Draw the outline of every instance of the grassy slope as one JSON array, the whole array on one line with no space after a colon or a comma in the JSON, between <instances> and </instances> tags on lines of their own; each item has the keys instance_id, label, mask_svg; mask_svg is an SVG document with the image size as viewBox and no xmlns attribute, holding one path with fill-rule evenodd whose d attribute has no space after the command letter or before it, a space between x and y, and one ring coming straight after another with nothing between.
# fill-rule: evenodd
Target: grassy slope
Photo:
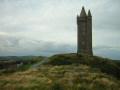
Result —
<instances>
[{"instance_id":1,"label":"grassy slope","mask_svg":"<svg viewBox=\"0 0 120 90\"><path fill-rule=\"evenodd\" d=\"M120 63L119 61L115 61L108 59L95 56L91 56L83 54L79 54L79 55L72 53L74 54L63 54L55 55L51 57L50 58L50 62L49 60L48 64L55 65L63 65L78 64L82 64L87 65L93 68L97 68L98 69L104 73L106 73L110 75L114 76L120 79L120 68L119 63Z\"/></svg>"},{"instance_id":2,"label":"grassy slope","mask_svg":"<svg viewBox=\"0 0 120 90\"><path fill-rule=\"evenodd\" d=\"M118 73L119 68L117 64L112 61L97 57L93 57L86 55L67 54L63 54L61 55L56 55L49 58L50 60L47 64L39 67L40 68L34 69L29 69L25 71L17 72L10 74L4 74L0 75L0 90L120 90L120 80L116 80L118 79L118 74L117 77L115 72L115 75L113 70L113 73L109 73L112 71L108 69L116 70Z\"/></svg>"}]
</instances>

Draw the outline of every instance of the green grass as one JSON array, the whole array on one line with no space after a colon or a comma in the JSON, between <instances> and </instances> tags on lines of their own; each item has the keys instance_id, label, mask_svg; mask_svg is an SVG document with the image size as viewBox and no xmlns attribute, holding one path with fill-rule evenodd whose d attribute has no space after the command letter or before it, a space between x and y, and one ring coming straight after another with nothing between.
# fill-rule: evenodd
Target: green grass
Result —
<instances>
[{"instance_id":1,"label":"green grass","mask_svg":"<svg viewBox=\"0 0 120 90\"><path fill-rule=\"evenodd\" d=\"M87 65L93 68L97 68L98 69L104 73L106 73L113 76L118 77L116 78L120 79L120 66L116 63L118 62L108 59L95 56L91 56L83 54L78 54L80 55L76 54L61 54L59 55L55 55L49 58L51 60L46 64L55 65L65 65L78 64L82 64Z\"/></svg>"},{"instance_id":2,"label":"green grass","mask_svg":"<svg viewBox=\"0 0 120 90\"><path fill-rule=\"evenodd\" d=\"M0 90L119 90L120 88L120 81L113 77L105 74L99 71L97 71L90 67L86 65L61 65L57 66L43 65L42 68L26 70L27 71L18 72L8 75L1 75L0 78Z\"/></svg>"},{"instance_id":3,"label":"green grass","mask_svg":"<svg viewBox=\"0 0 120 90\"><path fill-rule=\"evenodd\" d=\"M49 62L35 69L30 69L28 68L32 65L31 64L27 64L27 65L22 67L21 69L23 69L10 74L5 74L5 73L0 75L0 90L120 90L120 81L114 72L114 71L119 72L119 67L116 61L115 62L111 60L94 56L95 57L91 56L82 54L76 55L78 54L61 54L59 55L55 55L49 58L50 60Z\"/></svg>"}]
</instances>

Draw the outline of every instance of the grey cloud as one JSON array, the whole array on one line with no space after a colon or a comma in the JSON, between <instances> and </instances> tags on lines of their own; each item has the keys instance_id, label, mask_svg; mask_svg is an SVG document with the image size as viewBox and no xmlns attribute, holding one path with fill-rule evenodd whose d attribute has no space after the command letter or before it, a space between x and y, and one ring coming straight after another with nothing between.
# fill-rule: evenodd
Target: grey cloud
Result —
<instances>
[{"instance_id":1,"label":"grey cloud","mask_svg":"<svg viewBox=\"0 0 120 90\"><path fill-rule=\"evenodd\" d=\"M11 36L6 37L8 36L1 36L0 39L1 43L0 48L0 56L11 56L18 55L16 56L32 55L45 55L45 56L63 53L71 53L76 52L76 47L75 45L71 45L62 43L61 44L53 42L47 42L40 40L41 41L35 40L33 40L28 38L18 37L20 38L16 37L18 38ZM120 58L119 53L120 53L120 49L119 49L120 47L104 46L95 46L97 47L93 47L94 53L96 55L103 56L101 57L106 57L114 59L118 59Z\"/></svg>"},{"instance_id":2,"label":"grey cloud","mask_svg":"<svg viewBox=\"0 0 120 90\"><path fill-rule=\"evenodd\" d=\"M101 57L110 58L114 60L120 60L120 50L117 49L119 48L115 48L111 47L113 48L106 47L108 48L104 47L106 48L102 47L98 49L94 49L94 55L101 56Z\"/></svg>"},{"instance_id":3,"label":"grey cloud","mask_svg":"<svg viewBox=\"0 0 120 90\"><path fill-rule=\"evenodd\" d=\"M54 42L47 42L40 40L42 41L33 40L26 38L17 37L16 39L16 37L8 36L1 36L0 41L1 41L0 44L1 42L0 49L0 57L1 55L10 56L8 55L12 56L17 55L17 56L21 55L25 56L23 55L51 55L56 53L60 53L71 52L75 49L72 46L64 44L58 44Z\"/></svg>"},{"instance_id":4,"label":"grey cloud","mask_svg":"<svg viewBox=\"0 0 120 90\"><path fill-rule=\"evenodd\" d=\"M13 47L19 45L19 43L20 39L16 37L9 36L5 35L0 35L0 41L1 45L0 43L1 49L2 47L6 47L7 50L7 47Z\"/></svg>"},{"instance_id":5,"label":"grey cloud","mask_svg":"<svg viewBox=\"0 0 120 90\"><path fill-rule=\"evenodd\" d=\"M120 1L118 0L115 1L111 0L107 0L104 4L97 8L98 10L95 9L94 12L95 10L94 19L96 22L94 22L96 30L97 29L111 30L115 30L113 31L117 30L117 32L120 28L120 24L119 26L120 20L118 20L118 19L120 15L119 9L119 5Z\"/></svg>"},{"instance_id":6,"label":"grey cloud","mask_svg":"<svg viewBox=\"0 0 120 90\"><path fill-rule=\"evenodd\" d=\"M76 33L77 29L76 22L76 15L80 13L81 7L83 4L87 9L91 9L93 16L93 33L93 46L97 46L94 48L95 54L117 57L118 59L118 57L116 53L120 52L116 49L119 49L120 44L118 41L120 37L119 33L120 25L119 26L120 20L117 18L120 16L119 7L120 0L114 0L116 1L110 0L60 0L62 1L56 0L0 0L0 32L4 32L8 34L5 36L0 36L0 55L40 55L44 54L45 55L49 55L57 53L72 52L76 52ZM102 52L107 53L103 55ZM113 54L112 52L113 49ZM110 51L111 53L108 52ZM110 54L112 53L113 55ZM110 55L105 55L108 54Z\"/></svg>"},{"instance_id":7,"label":"grey cloud","mask_svg":"<svg viewBox=\"0 0 120 90\"><path fill-rule=\"evenodd\" d=\"M116 50L120 51L120 46L118 47L114 46L116 47L111 46L107 45L109 46L98 46L94 47L94 50L102 49L103 50L108 50L106 49L112 50Z\"/></svg>"}]
</instances>

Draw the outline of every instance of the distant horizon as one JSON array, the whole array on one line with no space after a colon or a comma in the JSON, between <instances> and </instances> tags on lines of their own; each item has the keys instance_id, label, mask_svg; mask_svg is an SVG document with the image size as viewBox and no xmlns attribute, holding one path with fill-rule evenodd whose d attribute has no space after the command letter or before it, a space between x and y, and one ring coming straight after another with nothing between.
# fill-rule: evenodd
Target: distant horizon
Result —
<instances>
[{"instance_id":1,"label":"distant horizon","mask_svg":"<svg viewBox=\"0 0 120 90\"><path fill-rule=\"evenodd\" d=\"M0 57L29 57L30 56L30 57L39 57L39 56L43 56L43 57L50 57L54 55L58 55L58 54L71 54L72 52L71 53L56 53L56 54L51 54L51 55L44 55L44 54L43 55L19 55L18 56L16 55L16 56L13 55L10 55L10 56L0 56ZM94 55L93 56L97 56L102 58L111 59L111 60L120 60L119 58L113 58L108 56ZM74 53L74 52L73 53ZM77 53L76 53L77 54Z\"/></svg>"}]
</instances>

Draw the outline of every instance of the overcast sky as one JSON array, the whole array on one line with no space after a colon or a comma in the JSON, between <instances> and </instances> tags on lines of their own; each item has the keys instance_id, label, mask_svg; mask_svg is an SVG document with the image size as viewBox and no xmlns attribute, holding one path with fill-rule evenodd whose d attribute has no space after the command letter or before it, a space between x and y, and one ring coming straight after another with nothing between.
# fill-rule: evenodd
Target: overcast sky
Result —
<instances>
[{"instance_id":1,"label":"overcast sky","mask_svg":"<svg viewBox=\"0 0 120 90\"><path fill-rule=\"evenodd\" d=\"M16 56L27 55L52 55L57 53L61 53L76 52L77 34L76 16L80 13L82 6L85 6L87 13L88 9L90 9L92 13L93 19L93 50L95 55L112 58L115 59L120 59L120 18L119 20L120 14L120 0L0 0L0 56L13 56L18 55Z\"/></svg>"}]
</instances>

